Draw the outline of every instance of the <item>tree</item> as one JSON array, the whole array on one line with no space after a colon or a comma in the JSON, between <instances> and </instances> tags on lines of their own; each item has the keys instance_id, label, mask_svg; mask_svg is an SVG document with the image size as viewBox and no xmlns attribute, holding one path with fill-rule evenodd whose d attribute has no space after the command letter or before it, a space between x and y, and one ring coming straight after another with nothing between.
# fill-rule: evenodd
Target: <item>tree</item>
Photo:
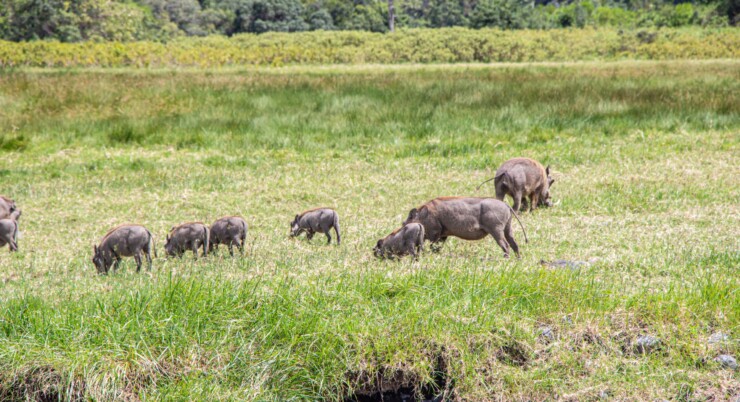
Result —
<instances>
[{"instance_id":1,"label":"tree","mask_svg":"<svg viewBox=\"0 0 740 402\"><path fill-rule=\"evenodd\" d=\"M385 32L387 29L386 21L380 10L378 8L371 5L356 5L354 11L350 19L344 29L357 30L362 30L376 32Z\"/></svg>"},{"instance_id":2,"label":"tree","mask_svg":"<svg viewBox=\"0 0 740 402\"><path fill-rule=\"evenodd\" d=\"M394 0L388 0L388 22L389 30L390 32L394 32L395 28L395 11Z\"/></svg>"},{"instance_id":3,"label":"tree","mask_svg":"<svg viewBox=\"0 0 740 402\"><path fill-rule=\"evenodd\" d=\"M432 27L466 26L468 21L464 13L464 5L462 1L458 0L436 0L432 2L432 7L430 13L430 23Z\"/></svg>"},{"instance_id":4,"label":"tree","mask_svg":"<svg viewBox=\"0 0 740 402\"><path fill-rule=\"evenodd\" d=\"M261 33L271 31L291 32L304 31L310 28L308 24L302 19L303 9L302 4L296 0L255 0L244 4L237 10L235 28L239 32L250 32Z\"/></svg>"},{"instance_id":5,"label":"tree","mask_svg":"<svg viewBox=\"0 0 740 402\"><path fill-rule=\"evenodd\" d=\"M308 23L310 27L310 30L334 30L335 28L332 17L328 10L323 8L319 8L310 15L308 19Z\"/></svg>"},{"instance_id":6,"label":"tree","mask_svg":"<svg viewBox=\"0 0 740 402\"><path fill-rule=\"evenodd\" d=\"M6 23L6 29L8 33L8 39L16 41L50 38L56 38L61 20L62 3L57 0L9 0L2 8L6 8L5 13L10 14L11 18Z\"/></svg>"},{"instance_id":7,"label":"tree","mask_svg":"<svg viewBox=\"0 0 740 402\"><path fill-rule=\"evenodd\" d=\"M492 27L498 27L504 29L521 29L530 27L531 4L522 0L502 0L496 1L492 0L488 0L478 4L473 12L470 23L471 27L475 28Z\"/></svg>"}]
</instances>

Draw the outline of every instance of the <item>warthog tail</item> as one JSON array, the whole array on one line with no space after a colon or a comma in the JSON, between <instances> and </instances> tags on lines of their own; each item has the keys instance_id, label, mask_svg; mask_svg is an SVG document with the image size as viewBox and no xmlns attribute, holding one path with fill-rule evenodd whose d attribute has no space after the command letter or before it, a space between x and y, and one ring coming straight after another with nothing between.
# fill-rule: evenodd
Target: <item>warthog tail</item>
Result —
<instances>
[{"instance_id":1,"label":"warthog tail","mask_svg":"<svg viewBox=\"0 0 740 402\"><path fill-rule=\"evenodd\" d=\"M507 205L514 216L519 223L522 230L524 234L525 239L525 243L528 243L528 239L526 233L526 232L521 222L518 217L517 213L514 211L512 207L507 204L505 205Z\"/></svg>"},{"instance_id":2,"label":"warthog tail","mask_svg":"<svg viewBox=\"0 0 740 402\"><path fill-rule=\"evenodd\" d=\"M337 236L337 244L339 245L341 241L340 229L339 222L338 214L334 211L333 225L335 232Z\"/></svg>"},{"instance_id":3,"label":"warthog tail","mask_svg":"<svg viewBox=\"0 0 740 402\"><path fill-rule=\"evenodd\" d=\"M152 234L147 230L149 237L150 253L153 249L153 251L155 258L158 258L157 250L155 244L154 239Z\"/></svg>"},{"instance_id":4,"label":"warthog tail","mask_svg":"<svg viewBox=\"0 0 740 402\"><path fill-rule=\"evenodd\" d=\"M482 185L495 179L495 177L488 179L483 182L476 187L476 191L479 191Z\"/></svg>"},{"instance_id":5,"label":"warthog tail","mask_svg":"<svg viewBox=\"0 0 740 402\"><path fill-rule=\"evenodd\" d=\"M210 245L210 230L207 225L203 225L205 234L205 242L203 246L203 250L204 256L207 256L207 251Z\"/></svg>"}]
</instances>

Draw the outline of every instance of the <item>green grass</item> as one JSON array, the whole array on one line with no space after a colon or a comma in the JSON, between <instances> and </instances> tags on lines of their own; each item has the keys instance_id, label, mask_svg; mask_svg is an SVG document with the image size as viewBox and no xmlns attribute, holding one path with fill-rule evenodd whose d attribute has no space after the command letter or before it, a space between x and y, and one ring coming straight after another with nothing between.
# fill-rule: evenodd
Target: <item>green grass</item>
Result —
<instances>
[{"instance_id":1,"label":"green grass","mask_svg":"<svg viewBox=\"0 0 740 402\"><path fill-rule=\"evenodd\" d=\"M740 61L554 65L319 68L210 71L19 71L0 74L0 194L14 198L23 210L19 254L0 253L0 400L86 397L95 400L338 400L380 384L429 385L442 377L455 400L597 400L604 391L615 400L727 400L740 393L740 373L723 369L713 360L720 352L740 357ZM441 195L491 195L493 186L474 191L506 158L528 155L554 167L556 207L521 216L531 242L524 244L520 228L514 230L523 250L522 260L506 260L491 238L478 242L448 241L440 254L425 253L418 263L378 261L370 253L375 241L397 227L412 207ZM224 253L198 261L161 259L165 232L174 224L195 219L210 222L225 214L242 214L250 225L246 258L230 258ZM122 222L141 222L154 233L160 254L151 273L136 274L132 260L111 276L97 276L90 260L93 245L111 227ZM343 245L326 246L321 235L311 243L287 237L293 214L321 204L337 208L342 221ZM594 257L600 262L578 270L543 268L539 259L585 260ZM643 333L661 338L662 349L649 355L635 354L632 343ZM731 335L728 342L709 346L706 338L718 331ZM549 344L538 333L547 324L556 336Z\"/></svg>"}]
</instances>

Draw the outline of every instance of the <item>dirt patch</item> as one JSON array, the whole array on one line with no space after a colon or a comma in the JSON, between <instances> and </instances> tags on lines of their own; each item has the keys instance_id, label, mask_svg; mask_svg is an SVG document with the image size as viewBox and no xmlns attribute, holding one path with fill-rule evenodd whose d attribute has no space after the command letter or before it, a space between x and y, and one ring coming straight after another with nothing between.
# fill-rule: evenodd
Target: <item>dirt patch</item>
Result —
<instances>
[{"instance_id":1,"label":"dirt patch","mask_svg":"<svg viewBox=\"0 0 740 402\"><path fill-rule=\"evenodd\" d=\"M436 354L433 358L433 368L430 374L432 382L422 383L422 378L415 372L407 368L383 366L373 374L363 370L349 374L350 383L355 384L352 395L345 398L345 402L429 402L454 401L453 381L450 379L446 355L442 352Z\"/></svg>"},{"instance_id":2,"label":"dirt patch","mask_svg":"<svg viewBox=\"0 0 740 402\"><path fill-rule=\"evenodd\" d=\"M530 361L531 357L530 350L522 343L512 339L506 344L500 347L496 354L496 358L500 361L507 364L522 367L526 365Z\"/></svg>"},{"instance_id":3,"label":"dirt patch","mask_svg":"<svg viewBox=\"0 0 740 402\"><path fill-rule=\"evenodd\" d=\"M60 373L52 367L48 366L43 366L30 369L26 371L18 373L11 377L7 378L0 377L0 401L24 401L49 402L62 400L71 401L83 401L86 387L84 381L73 379L64 379Z\"/></svg>"}]
</instances>

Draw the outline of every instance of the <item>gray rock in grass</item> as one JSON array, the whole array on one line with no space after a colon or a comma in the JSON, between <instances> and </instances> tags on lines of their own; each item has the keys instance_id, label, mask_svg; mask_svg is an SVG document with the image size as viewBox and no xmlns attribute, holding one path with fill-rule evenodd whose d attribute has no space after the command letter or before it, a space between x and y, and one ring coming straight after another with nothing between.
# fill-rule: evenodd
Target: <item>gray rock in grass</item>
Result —
<instances>
[{"instance_id":1,"label":"gray rock in grass","mask_svg":"<svg viewBox=\"0 0 740 402\"><path fill-rule=\"evenodd\" d=\"M549 343L555 340L555 335L551 327L547 326L543 326L539 328L539 336L545 343Z\"/></svg>"},{"instance_id":2,"label":"gray rock in grass","mask_svg":"<svg viewBox=\"0 0 740 402\"><path fill-rule=\"evenodd\" d=\"M729 355L724 354L718 356L714 360L720 363L720 364L723 368L727 368L733 370L737 370L739 366L735 358Z\"/></svg>"},{"instance_id":3,"label":"gray rock in grass","mask_svg":"<svg viewBox=\"0 0 740 402\"><path fill-rule=\"evenodd\" d=\"M729 341L729 337L727 334L720 332L716 332L711 335L708 339L708 343L711 344L721 343Z\"/></svg>"},{"instance_id":4,"label":"gray rock in grass","mask_svg":"<svg viewBox=\"0 0 740 402\"><path fill-rule=\"evenodd\" d=\"M658 349L661 344L660 339L649 335L644 335L638 337L635 342L634 346L637 353L643 354L647 354L652 352Z\"/></svg>"}]
</instances>

